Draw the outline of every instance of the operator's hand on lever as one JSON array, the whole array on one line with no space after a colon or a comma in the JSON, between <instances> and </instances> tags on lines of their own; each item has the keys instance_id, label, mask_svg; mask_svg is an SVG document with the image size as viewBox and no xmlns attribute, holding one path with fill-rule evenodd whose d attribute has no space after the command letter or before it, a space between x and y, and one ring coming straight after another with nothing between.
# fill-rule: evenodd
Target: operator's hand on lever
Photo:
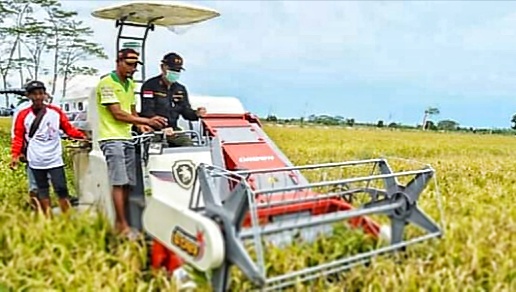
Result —
<instances>
[{"instance_id":1,"label":"operator's hand on lever","mask_svg":"<svg viewBox=\"0 0 516 292\"><path fill-rule=\"evenodd\" d=\"M168 127L164 129L163 130L164 134L167 136L172 136L174 135L174 131L173 128L169 127Z\"/></svg>"},{"instance_id":2,"label":"operator's hand on lever","mask_svg":"<svg viewBox=\"0 0 516 292\"><path fill-rule=\"evenodd\" d=\"M168 122L169 121L165 118L160 116L155 116L149 119L149 126L150 126L154 128L161 128L167 126Z\"/></svg>"},{"instance_id":3,"label":"operator's hand on lever","mask_svg":"<svg viewBox=\"0 0 516 292\"><path fill-rule=\"evenodd\" d=\"M143 133L149 133L154 131L152 127L145 125L138 125L137 127L140 132Z\"/></svg>"}]
</instances>

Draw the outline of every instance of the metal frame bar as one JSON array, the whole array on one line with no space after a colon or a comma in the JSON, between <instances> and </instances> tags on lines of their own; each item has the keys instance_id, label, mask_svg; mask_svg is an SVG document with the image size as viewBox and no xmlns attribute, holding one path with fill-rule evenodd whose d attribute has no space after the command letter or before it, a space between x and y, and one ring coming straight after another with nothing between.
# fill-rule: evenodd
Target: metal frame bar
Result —
<instances>
[{"instance_id":1,"label":"metal frame bar","mask_svg":"<svg viewBox=\"0 0 516 292\"><path fill-rule=\"evenodd\" d=\"M263 189L254 190L253 193L258 194L269 194L278 192L282 192L300 190L307 188L320 187L335 185L357 182L366 181L370 181L376 179L383 179L394 178L402 176L424 174L433 173L433 171L429 169L423 170L409 171L386 174L373 175L346 179L330 181L326 181L317 183L311 183L303 185L298 185L281 188L277 188Z\"/></svg>"},{"instance_id":2,"label":"metal frame bar","mask_svg":"<svg viewBox=\"0 0 516 292\"><path fill-rule=\"evenodd\" d=\"M306 281L315 279L347 270L361 264L366 264L371 262L371 258L375 256L402 249L408 246L428 240L439 237L443 234L439 231L421 236L402 242L383 247L369 252L365 252L328 263L314 267L300 270L285 275L272 277L266 280L268 286L262 291L268 291L275 290L293 285L295 285L299 280ZM282 282L279 284L273 285L276 282ZM331 269L331 270L324 272L325 269Z\"/></svg>"}]
</instances>

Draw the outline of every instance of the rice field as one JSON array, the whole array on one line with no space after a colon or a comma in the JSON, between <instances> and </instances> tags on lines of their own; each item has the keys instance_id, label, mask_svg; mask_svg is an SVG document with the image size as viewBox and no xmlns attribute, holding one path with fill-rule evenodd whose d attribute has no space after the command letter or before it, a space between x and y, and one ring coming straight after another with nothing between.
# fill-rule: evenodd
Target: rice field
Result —
<instances>
[{"instance_id":1,"label":"rice field","mask_svg":"<svg viewBox=\"0 0 516 292\"><path fill-rule=\"evenodd\" d=\"M516 291L516 165L516 137L462 134L410 132L368 129L316 129L310 128L266 126L266 131L295 165L362 159L382 156L420 161L432 165L436 171L439 188L429 187L420 200L420 206L434 218L439 218L439 209L434 200L438 190L442 196L445 236L440 240L433 240L410 247L403 260L395 260L391 257L379 258L372 265L351 270L332 283L319 282L315 290L336 291ZM27 183L23 169L10 171L9 119L0 119L0 152L2 180L0 191L0 291L59 291L63 290L84 291L174 291L174 285L161 273L152 274L146 270L147 250L137 245L119 241L111 235L111 230L102 218L93 219L85 215L57 216L50 220L34 216L27 204ZM275 273L287 268L284 262L309 256L322 256L320 249L302 250L296 247L289 252L274 253ZM235 272L235 279L243 286L235 286L234 291L243 291L245 286ZM313 291L313 286L301 286L296 291ZM68 173L72 190L71 172Z\"/></svg>"}]
</instances>

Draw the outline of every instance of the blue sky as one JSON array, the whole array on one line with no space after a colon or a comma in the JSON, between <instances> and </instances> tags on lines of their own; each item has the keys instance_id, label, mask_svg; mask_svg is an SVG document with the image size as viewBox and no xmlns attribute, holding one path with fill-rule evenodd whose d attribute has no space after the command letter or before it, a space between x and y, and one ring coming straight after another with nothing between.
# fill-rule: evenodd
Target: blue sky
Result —
<instances>
[{"instance_id":1,"label":"blue sky","mask_svg":"<svg viewBox=\"0 0 516 292\"><path fill-rule=\"evenodd\" d=\"M362 121L375 121L380 120L415 124L421 122L424 109L429 106L439 106L441 113L436 119L453 119L466 126L483 127L509 127L512 114L516 112L516 2L446 1L425 2L419 1L391 1L385 2L362 1L186 1L216 9L221 13L220 17L193 27L184 34L174 34L161 27L150 35L147 50L147 77L157 74L160 57L171 50L184 56L187 69L180 79L192 93L239 97L250 111L264 116L269 112L284 117L298 117L309 113L339 115ZM109 55L113 57L116 32L113 22L96 19L90 16L91 11L102 5L109 5L120 1L63 1L66 7L78 9L82 20L95 30L95 39L103 45ZM111 70L113 63L109 60L90 63L103 71Z\"/></svg>"}]
</instances>

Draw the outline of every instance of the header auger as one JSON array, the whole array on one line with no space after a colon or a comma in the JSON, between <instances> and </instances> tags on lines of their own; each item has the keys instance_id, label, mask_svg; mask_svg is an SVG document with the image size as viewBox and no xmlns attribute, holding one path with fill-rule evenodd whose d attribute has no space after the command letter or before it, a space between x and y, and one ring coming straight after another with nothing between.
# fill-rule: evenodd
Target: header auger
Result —
<instances>
[{"instance_id":1,"label":"header auger","mask_svg":"<svg viewBox=\"0 0 516 292\"><path fill-rule=\"evenodd\" d=\"M195 146L172 148L167 146L163 133L147 134L133 137L138 145L137 158L142 162L138 172L138 184L131 194L130 222L132 226L146 232L153 247L160 246L181 257L186 264L209 273L213 291L225 291L231 286L231 267L237 267L236 273L241 273L254 287L269 290L279 289L332 274L369 262L375 256L405 248L409 245L441 236L441 228L418 206L419 198L436 173L429 167L394 172L384 158L294 166L264 131L259 119L247 112L237 98L191 96L192 107L205 106L208 114L198 122L190 123L180 120L180 124L195 142ZM189 5L141 2L130 2L95 11L94 16L117 21L117 25L138 24L148 27L155 25L167 26L199 22L220 15L214 10ZM113 221L113 210L104 159L96 141L97 121L94 106L90 106L88 111L88 130L92 131L92 147L83 149L74 156L74 167L81 203L95 205ZM278 251L286 254L290 248L297 254L285 264L278 257ZM328 238L343 245L330 248L322 245L332 241ZM425 234L410 230L411 224L420 228ZM96 98L92 92L89 103L94 104ZM305 252L316 245L316 252ZM162 263L155 261L154 267L161 267ZM147 29L142 40L144 45L147 35Z\"/></svg>"}]
</instances>

